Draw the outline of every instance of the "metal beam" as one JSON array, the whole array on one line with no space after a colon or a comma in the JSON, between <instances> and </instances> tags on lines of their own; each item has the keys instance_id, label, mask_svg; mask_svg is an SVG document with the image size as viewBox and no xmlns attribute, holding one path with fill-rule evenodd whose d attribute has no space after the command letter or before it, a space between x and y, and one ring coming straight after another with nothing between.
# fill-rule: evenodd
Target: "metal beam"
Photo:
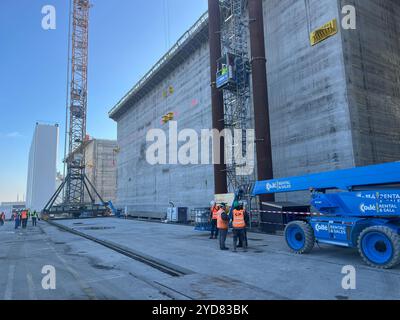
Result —
<instances>
[{"instance_id":1,"label":"metal beam","mask_svg":"<svg viewBox=\"0 0 400 320\"><path fill-rule=\"evenodd\" d=\"M221 39L220 34L221 30L220 21L221 20L220 11L219 0L208 0L209 24L209 36L210 58L211 86L212 114L212 123L213 129L217 129L221 132L225 127L223 119L224 119L224 110L223 95L221 91L216 88L217 61L221 56ZM214 164L215 194L223 194L227 193L227 177L224 153L225 145L223 141L221 141L219 150L215 150L216 147L214 145L214 161L217 155L220 155L220 163Z\"/></svg>"},{"instance_id":2,"label":"metal beam","mask_svg":"<svg viewBox=\"0 0 400 320\"><path fill-rule=\"evenodd\" d=\"M255 125L257 160L257 168L258 180L269 180L273 178L272 153L268 95L266 64L266 59L263 14L263 9L262 0L249 0L248 5L249 10L250 32L251 58L253 99ZM264 195L262 201L274 201L274 195Z\"/></svg>"}]
</instances>

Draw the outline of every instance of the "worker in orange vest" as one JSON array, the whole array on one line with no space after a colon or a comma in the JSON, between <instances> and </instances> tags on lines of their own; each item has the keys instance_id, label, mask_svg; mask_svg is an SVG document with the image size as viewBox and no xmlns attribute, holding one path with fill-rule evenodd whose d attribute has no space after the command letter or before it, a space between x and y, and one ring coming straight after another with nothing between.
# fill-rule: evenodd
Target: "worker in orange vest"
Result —
<instances>
[{"instance_id":1,"label":"worker in orange vest","mask_svg":"<svg viewBox=\"0 0 400 320\"><path fill-rule=\"evenodd\" d=\"M249 221L249 219L248 215L245 210L244 211L243 205L237 205L233 211L232 216L233 238L233 244L234 252L236 252L237 242L239 238L239 243L243 244L244 251L247 251L246 227Z\"/></svg>"},{"instance_id":2,"label":"worker in orange vest","mask_svg":"<svg viewBox=\"0 0 400 320\"><path fill-rule=\"evenodd\" d=\"M25 229L26 229L27 225L28 217L28 210L23 210L21 214L22 228Z\"/></svg>"},{"instance_id":3,"label":"worker in orange vest","mask_svg":"<svg viewBox=\"0 0 400 320\"><path fill-rule=\"evenodd\" d=\"M221 204L219 211L217 213L217 226L219 233L219 237L220 249L223 250L230 250L225 246L226 238L228 233L229 225L229 217L226 212L226 206L225 204Z\"/></svg>"},{"instance_id":4,"label":"worker in orange vest","mask_svg":"<svg viewBox=\"0 0 400 320\"><path fill-rule=\"evenodd\" d=\"M210 239L217 239L218 237L218 231L217 224L218 216L218 212L220 208L216 203L215 201L211 202L210 215L211 230L211 234Z\"/></svg>"}]
</instances>

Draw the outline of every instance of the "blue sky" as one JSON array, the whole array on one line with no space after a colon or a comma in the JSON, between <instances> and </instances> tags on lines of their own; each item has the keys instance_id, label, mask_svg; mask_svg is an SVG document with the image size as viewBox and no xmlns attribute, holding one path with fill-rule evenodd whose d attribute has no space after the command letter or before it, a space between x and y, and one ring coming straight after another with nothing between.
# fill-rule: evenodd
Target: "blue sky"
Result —
<instances>
[{"instance_id":1,"label":"blue sky","mask_svg":"<svg viewBox=\"0 0 400 320\"><path fill-rule=\"evenodd\" d=\"M36 121L60 124L60 143L59 168L62 168L61 161L64 148L67 44L68 36L68 0L0 0L0 172L0 201L15 201L18 193L21 199L25 193L29 149ZM207 9L207 0L92 0L93 7L90 18L89 75L88 134L97 138L116 139L116 125L108 116L108 112L114 105L149 69L166 51ZM52 5L56 8L57 30L43 30L41 26L43 15L41 11L44 5ZM169 23L165 23L168 16Z\"/></svg>"}]
</instances>

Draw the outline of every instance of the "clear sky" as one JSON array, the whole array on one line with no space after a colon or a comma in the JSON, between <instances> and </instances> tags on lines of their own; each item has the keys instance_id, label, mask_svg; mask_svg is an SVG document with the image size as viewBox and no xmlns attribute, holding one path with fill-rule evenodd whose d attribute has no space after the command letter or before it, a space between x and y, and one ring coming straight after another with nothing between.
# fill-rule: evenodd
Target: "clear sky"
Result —
<instances>
[{"instance_id":1,"label":"clear sky","mask_svg":"<svg viewBox=\"0 0 400 320\"><path fill-rule=\"evenodd\" d=\"M0 0L0 201L15 201L19 193L20 200L26 192L28 154L36 121L60 124L59 170L62 169L61 161L64 148L67 46L68 34L68 0ZM116 125L108 116L108 112L115 104L151 67L166 51L207 9L207 0L91 0L93 6L90 17L88 127L88 134L97 138L116 139ZM41 24L44 16L41 12L44 5L53 5L56 9L56 30L43 30Z\"/></svg>"}]
</instances>

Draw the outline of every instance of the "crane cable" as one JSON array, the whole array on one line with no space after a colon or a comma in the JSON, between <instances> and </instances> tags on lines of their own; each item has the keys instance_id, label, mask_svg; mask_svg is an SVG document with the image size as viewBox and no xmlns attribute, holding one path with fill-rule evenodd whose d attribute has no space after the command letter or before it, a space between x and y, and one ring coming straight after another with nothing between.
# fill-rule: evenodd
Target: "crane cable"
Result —
<instances>
[{"instance_id":1,"label":"crane cable","mask_svg":"<svg viewBox=\"0 0 400 320\"><path fill-rule=\"evenodd\" d=\"M170 48L170 11L169 0L163 0L163 8L164 28L165 45L165 49L167 52ZM168 105L169 87L168 87L165 92L166 92L165 99L165 112L168 112Z\"/></svg>"},{"instance_id":2,"label":"crane cable","mask_svg":"<svg viewBox=\"0 0 400 320\"><path fill-rule=\"evenodd\" d=\"M170 44L170 15L169 0L163 0L163 7L164 25L164 30L165 44L166 50L169 50Z\"/></svg>"}]
</instances>

